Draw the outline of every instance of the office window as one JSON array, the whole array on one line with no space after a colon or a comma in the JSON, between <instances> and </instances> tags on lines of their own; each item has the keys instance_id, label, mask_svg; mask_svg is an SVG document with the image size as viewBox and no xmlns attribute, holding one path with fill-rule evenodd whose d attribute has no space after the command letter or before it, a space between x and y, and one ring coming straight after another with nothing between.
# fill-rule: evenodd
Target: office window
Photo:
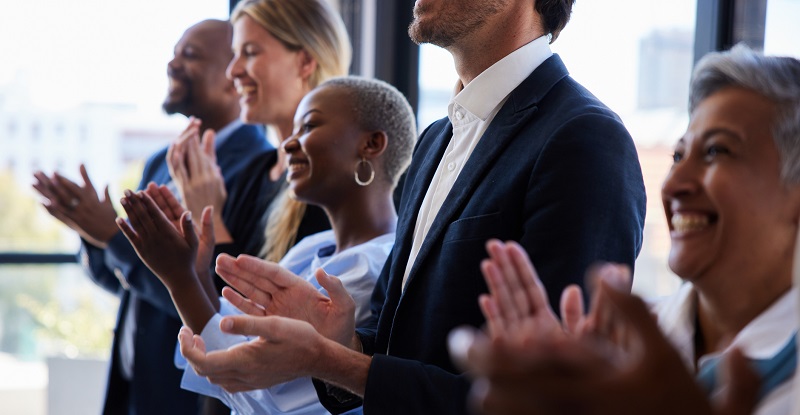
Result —
<instances>
[{"instance_id":1,"label":"office window","mask_svg":"<svg viewBox=\"0 0 800 415\"><path fill-rule=\"evenodd\" d=\"M26 253L75 255L79 244L75 233L50 217L31 188L33 171L40 169L49 174L56 170L80 182L78 166L85 162L98 190L109 184L112 198L118 200L124 189L137 186L144 158L181 132L186 122L181 116L167 117L160 109L167 90L166 64L172 56L173 46L187 27L206 18L227 19L229 3L221 0L109 1L35 3L20 1L0 2L0 56L6 57L0 67L0 135L8 137L0 154L0 255L0 303L0 413L21 414L99 413L105 378L105 369L119 300L95 286L77 264L11 264L1 259Z\"/></svg>"},{"instance_id":2,"label":"office window","mask_svg":"<svg viewBox=\"0 0 800 415\"><path fill-rule=\"evenodd\" d=\"M672 146L686 128L688 121L687 109L688 87L692 65L696 4L695 0L679 0L667 2L655 0L611 0L600 2L576 1L571 20L559 37L551 46L553 51L561 56L572 76L619 114L635 141L643 171L648 199L643 247L636 264L634 290L647 296L667 295L677 288L679 281L666 266L669 247L668 230L660 199L660 185L671 163ZM421 128L444 116L457 78L450 55L441 48L424 44L420 51L420 98L418 119Z\"/></svg>"},{"instance_id":3,"label":"office window","mask_svg":"<svg viewBox=\"0 0 800 415\"><path fill-rule=\"evenodd\" d=\"M800 37L800 25L797 24L797 20L800 15L800 1L792 0L769 0L767 3L766 27L764 41L764 50L765 54L792 56L800 59L800 45L797 41Z\"/></svg>"}]
</instances>

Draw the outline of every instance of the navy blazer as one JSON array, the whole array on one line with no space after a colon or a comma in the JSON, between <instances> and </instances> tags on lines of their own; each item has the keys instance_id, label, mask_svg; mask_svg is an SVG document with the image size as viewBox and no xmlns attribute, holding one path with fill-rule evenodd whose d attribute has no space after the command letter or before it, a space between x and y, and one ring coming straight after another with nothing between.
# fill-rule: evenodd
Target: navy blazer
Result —
<instances>
[{"instance_id":1,"label":"navy blazer","mask_svg":"<svg viewBox=\"0 0 800 415\"><path fill-rule=\"evenodd\" d=\"M183 373L175 367L173 361L177 334L182 324L167 290L141 261L123 234L119 231L109 243L108 249L100 249L83 241L81 259L90 277L103 288L119 296L121 300L115 332L121 329L128 313L135 311L136 332L134 339L135 356L132 382L126 381L121 375L119 358L120 336L114 336L103 414L137 413L142 414L198 414L198 395L181 389L179 384ZM242 125L217 150L217 157L227 188L235 181L242 170L252 159L271 148L260 129L250 125ZM139 189L143 189L151 181L161 185L170 180L165 148L153 155L146 163ZM224 217L226 223L231 219Z\"/></svg>"},{"instance_id":2,"label":"navy blazer","mask_svg":"<svg viewBox=\"0 0 800 415\"><path fill-rule=\"evenodd\" d=\"M583 285L585 269L598 260L632 265L641 247L645 212L645 193L638 156L631 138L619 118L570 76L557 54L547 59L512 93L478 143L438 213L422 245L403 291L402 282L413 239L413 232L423 198L452 135L452 126L447 118L435 122L420 137L404 183L396 243L372 296L373 324L358 331L366 353L374 355L368 375L363 405L365 414L467 414L466 399L469 383L452 364L446 346L447 333L461 325L480 327L485 322L478 305L478 296L488 291L478 265L486 257L485 242L490 238L518 241L529 254L548 292L551 304L558 306L561 292L569 284ZM323 395L323 401L332 411L341 411L346 406Z\"/></svg>"}]
</instances>

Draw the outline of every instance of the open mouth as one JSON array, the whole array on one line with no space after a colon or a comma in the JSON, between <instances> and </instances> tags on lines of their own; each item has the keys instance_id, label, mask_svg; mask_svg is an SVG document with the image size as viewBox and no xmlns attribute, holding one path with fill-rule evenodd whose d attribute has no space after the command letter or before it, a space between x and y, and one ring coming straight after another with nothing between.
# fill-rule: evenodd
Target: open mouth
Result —
<instances>
[{"instance_id":1,"label":"open mouth","mask_svg":"<svg viewBox=\"0 0 800 415\"><path fill-rule=\"evenodd\" d=\"M246 99L250 97L255 94L256 90L256 86L246 85L237 85L236 88L237 92L242 98Z\"/></svg>"},{"instance_id":2,"label":"open mouth","mask_svg":"<svg viewBox=\"0 0 800 415\"><path fill-rule=\"evenodd\" d=\"M302 174L310 169L309 163L304 160L290 159L288 162L288 167L289 179L296 177L301 174Z\"/></svg>"},{"instance_id":3,"label":"open mouth","mask_svg":"<svg viewBox=\"0 0 800 415\"><path fill-rule=\"evenodd\" d=\"M683 234L701 231L714 224L717 222L718 218L717 214L685 213L674 213L670 219L670 223L674 231L680 234Z\"/></svg>"}]
</instances>

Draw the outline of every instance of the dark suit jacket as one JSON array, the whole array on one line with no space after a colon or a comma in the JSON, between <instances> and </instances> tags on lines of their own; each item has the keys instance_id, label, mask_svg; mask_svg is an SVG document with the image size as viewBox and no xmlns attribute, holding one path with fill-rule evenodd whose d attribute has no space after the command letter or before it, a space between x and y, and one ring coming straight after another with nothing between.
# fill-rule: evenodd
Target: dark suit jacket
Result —
<instances>
[{"instance_id":1,"label":"dark suit jacket","mask_svg":"<svg viewBox=\"0 0 800 415\"><path fill-rule=\"evenodd\" d=\"M90 276L98 285L119 296L121 300L115 333L119 334L128 313L135 311L136 332L134 339L135 356L132 382L127 381L121 376L119 359L120 335L114 337L104 409L105 414L196 414L198 410L198 395L181 389L180 384L182 372L175 367L173 361L177 333L181 325L181 321L166 289L141 261L121 231L109 243L108 249L99 249L83 241L81 259ZM258 127L246 125L236 130L217 150L218 161L228 189L237 178L240 172L252 159L271 148ZM143 189L150 181L163 184L170 180L166 159L166 148L151 157L146 163L139 189ZM230 218L224 218L227 224Z\"/></svg>"},{"instance_id":2,"label":"dark suit jacket","mask_svg":"<svg viewBox=\"0 0 800 415\"><path fill-rule=\"evenodd\" d=\"M478 264L486 257L486 239L516 240L528 251L548 292L551 304L557 305L561 291L569 284L583 285L584 270L595 261L610 261L632 265L641 247L645 208L645 192L638 158L632 140L618 117L570 77L558 55L551 56L513 91L475 148L436 217L411 270L404 293L401 287L419 208L452 134L452 126L446 117L431 125L420 137L404 183L396 243L373 294L373 325L358 330L366 353L374 355L368 376L363 404L365 414L464 414L468 382L453 366L446 347L447 334L460 325L481 326L485 321L478 307L478 295L488 292ZM341 411L345 406L322 395L330 410Z\"/></svg>"}]
</instances>

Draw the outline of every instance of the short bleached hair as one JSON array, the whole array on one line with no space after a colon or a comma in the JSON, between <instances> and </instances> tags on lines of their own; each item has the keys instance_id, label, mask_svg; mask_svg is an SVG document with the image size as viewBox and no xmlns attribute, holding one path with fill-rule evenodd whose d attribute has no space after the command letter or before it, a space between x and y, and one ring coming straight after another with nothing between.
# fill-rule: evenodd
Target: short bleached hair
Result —
<instances>
[{"instance_id":1,"label":"short bleached hair","mask_svg":"<svg viewBox=\"0 0 800 415\"><path fill-rule=\"evenodd\" d=\"M348 94L352 104L356 122L360 129L367 131L383 131L387 136L387 146L383 155L387 178L391 181L392 185L396 185L400 177L410 163L412 151L417 137L416 120L412 109L406 98L393 86L380 80L356 76L333 78L321 84L319 88L327 87L344 89Z\"/></svg>"}]
</instances>

